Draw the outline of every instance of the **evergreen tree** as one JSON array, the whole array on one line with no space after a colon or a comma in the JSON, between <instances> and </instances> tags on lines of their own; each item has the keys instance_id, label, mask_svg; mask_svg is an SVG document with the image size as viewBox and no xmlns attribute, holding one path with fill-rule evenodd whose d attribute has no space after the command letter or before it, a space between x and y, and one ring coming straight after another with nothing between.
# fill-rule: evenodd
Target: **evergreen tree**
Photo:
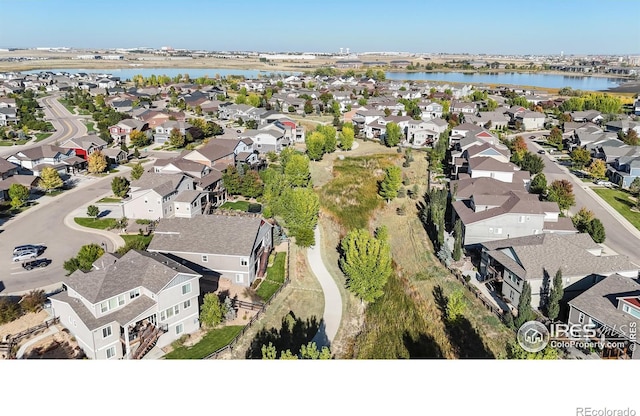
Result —
<instances>
[{"instance_id":1,"label":"evergreen tree","mask_svg":"<svg viewBox=\"0 0 640 416\"><path fill-rule=\"evenodd\" d=\"M398 196L398 191L402 184L402 178L401 169L396 166L390 166L385 169L385 176L380 184L379 195L383 198L388 202Z\"/></svg>"},{"instance_id":2,"label":"evergreen tree","mask_svg":"<svg viewBox=\"0 0 640 416\"><path fill-rule=\"evenodd\" d=\"M587 224L587 231L593 240L597 243L602 243L605 241L606 237L605 229L602 223L599 219L595 218Z\"/></svg>"},{"instance_id":3,"label":"evergreen tree","mask_svg":"<svg viewBox=\"0 0 640 416\"><path fill-rule=\"evenodd\" d=\"M460 219L458 218L455 223L454 228L454 235L455 237L454 248L452 256L454 261L459 261L461 257L462 253L462 225Z\"/></svg>"},{"instance_id":4,"label":"evergreen tree","mask_svg":"<svg viewBox=\"0 0 640 416\"><path fill-rule=\"evenodd\" d=\"M515 320L516 329L518 328L528 321L532 319L534 315L531 308L531 289L530 285L527 281L523 281L523 287L522 292L519 299L518 308L518 315Z\"/></svg>"},{"instance_id":5,"label":"evergreen tree","mask_svg":"<svg viewBox=\"0 0 640 416\"><path fill-rule=\"evenodd\" d=\"M546 176L542 173L538 173L533 179L530 184L530 185L529 189L531 193L538 194L542 194L546 191L547 187L547 183Z\"/></svg>"},{"instance_id":6,"label":"evergreen tree","mask_svg":"<svg viewBox=\"0 0 640 416\"><path fill-rule=\"evenodd\" d=\"M558 317L560 308L560 301L564 295L563 281L561 268L560 270L559 268L555 275L553 282L553 286L550 293L549 298L549 303L547 309L547 315L550 320L554 321Z\"/></svg>"}]
</instances>

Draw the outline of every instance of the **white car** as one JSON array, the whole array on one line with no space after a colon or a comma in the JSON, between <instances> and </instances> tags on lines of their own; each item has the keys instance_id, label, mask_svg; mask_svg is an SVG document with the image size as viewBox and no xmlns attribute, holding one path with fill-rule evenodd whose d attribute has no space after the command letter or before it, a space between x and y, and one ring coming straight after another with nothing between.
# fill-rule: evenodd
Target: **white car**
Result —
<instances>
[{"instance_id":1,"label":"white car","mask_svg":"<svg viewBox=\"0 0 640 416\"><path fill-rule=\"evenodd\" d=\"M29 248L27 249L23 249L13 253L13 262L25 261L26 260L34 259L38 257L38 250L36 249Z\"/></svg>"}]
</instances>

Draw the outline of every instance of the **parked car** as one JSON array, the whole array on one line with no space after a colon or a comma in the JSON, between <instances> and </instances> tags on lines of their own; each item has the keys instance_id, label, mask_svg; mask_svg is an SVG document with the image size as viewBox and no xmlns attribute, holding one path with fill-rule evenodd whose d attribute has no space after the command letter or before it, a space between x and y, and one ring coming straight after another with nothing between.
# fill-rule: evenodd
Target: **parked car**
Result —
<instances>
[{"instance_id":1,"label":"parked car","mask_svg":"<svg viewBox=\"0 0 640 416\"><path fill-rule=\"evenodd\" d=\"M596 183L594 184L607 187L613 187L614 184L612 182L604 180L598 180L594 182Z\"/></svg>"},{"instance_id":2,"label":"parked car","mask_svg":"<svg viewBox=\"0 0 640 416\"><path fill-rule=\"evenodd\" d=\"M25 244L27 245L23 245L17 246L15 247L13 253L15 255L22 251L32 249L38 251L41 249L41 246L29 244Z\"/></svg>"},{"instance_id":3,"label":"parked car","mask_svg":"<svg viewBox=\"0 0 640 416\"><path fill-rule=\"evenodd\" d=\"M44 258L40 258L42 259L37 259L25 262L22 265L23 268L27 270L31 270L35 268L42 268L48 266L52 261L52 260Z\"/></svg>"},{"instance_id":4,"label":"parked car","mask_svg":"<svg viewBox=\"0 0 640 416\"><path fill-rule=\"evenodd\" d=\"M13 255L13 262L23 261L37 258L38 254L38 253L37 249L29 248L31 249L22 249Z\"/></svg>"},{"instance_id":5,"label":"parked car","mask_svg":"<svg viewBox=\"0 0 640 416\"><path fill-rule=\"evenodd\" d=\"M545 150L542 149L537 152L539 154L545 154L546 153Z\"/></svg>"}]
</instances>

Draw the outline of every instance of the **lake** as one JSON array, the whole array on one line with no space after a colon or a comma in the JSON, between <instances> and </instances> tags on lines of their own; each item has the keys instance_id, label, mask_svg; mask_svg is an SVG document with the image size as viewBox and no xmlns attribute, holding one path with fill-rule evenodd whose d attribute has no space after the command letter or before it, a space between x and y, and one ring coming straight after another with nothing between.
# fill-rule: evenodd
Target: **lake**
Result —
<instances>
[{"instance_id":1,"label":"lake","mask_svg":"<svg viewBox=\"0 0 640 416\"><path fill-rule=\"evenodd\" d=\"M557 88L570 87L573 89L592 91L602 91L616 87L626 80L598 77L549 74L515 73L472 73L450 72L386 72L386 78L390 80L433 81L473 84L488 84L507 85L528 86L544 88Z\"/></svg>"},{"instance_id":2,"label":"lake","mask_svg":"<svg viewBox=\"0 0 640 416\"><path fill-rule=\"evenodd\" d=\"M602 91L616 87L625 80L597 77L548 74L514 73L472 73L450 72L386 72L386 78L390 80L429 81L436 81L458 83L512 85L546 88L560 88L567 87L589 91ZM193 79L204 76L213 78L217 75L224 77L231 75L238 75L251 79L273 75L280 76L299 75L300 72L267 71L243 69L199 68L132 68L110 69L72 69L56 68L54 69L23 71L28 74L42 72L42 71L75 73L82 72L88 73L111 74L118 77L122 80L132 79L136 74L145 77L153 75L166 75L172 78L180 74L188 74Z\"/></svg>"}]
</instances>

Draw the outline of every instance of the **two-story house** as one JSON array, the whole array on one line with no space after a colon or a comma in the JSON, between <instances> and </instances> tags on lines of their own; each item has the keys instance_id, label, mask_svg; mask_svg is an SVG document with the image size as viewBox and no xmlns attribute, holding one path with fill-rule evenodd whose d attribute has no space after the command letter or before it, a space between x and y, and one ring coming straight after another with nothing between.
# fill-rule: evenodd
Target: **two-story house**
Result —
<instances>
[{"instance_id":1,"label":"two-story house","mask_svg":"<svg viewBox=\"0 0 640 416\"><path fill-rule=\"evenodd\" d=\"M147 130L148 126L146 122L140 120L132 119L124 119L114 125L109 127L109 131L113 139L116 144L120 144L125 143L127 146L130 145L130 134L134 131L143 131Z\"/></svg>"},{"instance_id":2,"label":"two-story house","mask_svg":"<svg viewBox=\"0 0 640 416\"><path fill-rule=\"evenodd\" d=\"M154 142L158 144L163 144L168 141L174 128L183 136L193 127L190 123L177 121L169 120L155 127L154 132Z\"/></svg>"},{"instance_id":3,"label":"two-story house","mask_svg":"<svg viewBox=\"0 0 640 416\"><path fill-rule=\"evenodd\" d=\"M102 151L107 148L107 143L97 135L92 134L85 136L72 138L63 142L59 147L72 149L75 151L75 155L84 159L87 160L89 155L98 150Z\"/></svg>"},{"instance_id":4,"label":"two-story house","mask_svg":"<svg viewBox=\"0 0 640 416\"><path fill-rule=\"evenodd\" d=\"M525 279L531 286L531 306L538 309L548 294L547 281L551 281L559 269L562 273L565 298L572 299L605 277L617 273L628 278L638 277L639 266L634 264L625 256L605 253L603 247L593 242L587 233L569 234L546 233L535 235L484 242L482 246L480 273L483 278L488 279L494 278L502 282L502 296L514 305L518 305Z\"/></svg>"},{"instance_id":5,"label":"two-story house","mask_svg":"<svg viewBox=\"0 0 640 416\"><path fill-rule=\"evenodd\" d=\"M613 341L609 345L605 345L601 353L604 358L619 357L625 358L640 359L640 341L636 335L637 328L640 327L640 284L637 278L613 274L603 278L593 286L574 298L568 301L569 310L568 323L574 326L588 325L597 332L595 341L600 341L603 336L606 341Z\"/></svg>"},{"instance_id":6,"label":"two-story house","mask_svg":"<svg viewBox=\"0 0 640 416\"><path fill-rule=\"evenodd\" d=\"M46 167L51 167L57 170L61 174L70 173L74 173L85 168L87 163L85 160L75 155L74 149L61 147L53 145L43 145L20 151L8 157L7 161L19 166L23 172L26 171L38 177L41 170Z\"/></svg>"},{"instance_id":7,"label":"two-story house","mask_svg":"<svg viewBox=\"0 0 640 416\"><path fill-rule=\"evenodd\" d=\"M155 230L153 239L147 249L151 252L161 252L183 260L192 268L208 275L213 274L220 278L225 278L238 285L249 287L256 278L263 276L268 262L268 258L273 246L273 226L263 218L244 215L207 215L188 219L174 218L161 220Z\"/></svg>"},{"instance_id":8,"label":"two-story house","mask_svg":"<svg viewBox=\"0 0 640 416\"><path fill-rule=\"evenodd\" d=\"M611 164L608 167L607 175L612 183L619 185L620 187L628 189L631 184L636 178L640 177L640 156L624 156L618 158Z\"/></svg>"},{"instance_id":9,"label":"two-story house","mask_svg":"<svg viewBox=\"0 0 640 416\"><path fill-rule=\"evenodd\" d=\"M531 131L540 130L544 129L545 119L545 114L537 112L529 111L525 111L516 115L515 120L522 123L522 128L526 131Z\"/></svg>"},{"instance_id":10,"label":"two-story house","mask_svg":"<svg viewBox=\"0 0 640 416\"><path fill-rule=\"evenodd\" d=\"M89 359L140 359L155 345L163 347L186 334L199 330L199 311L198 298L200 294L199 280L201 275L162 254L131 250L120 258L106 253L94 263L94 269L86 273L78 270L62 280L66 291L50 296L52 312L71 333Z\"/></svg>"}]
</instances>

